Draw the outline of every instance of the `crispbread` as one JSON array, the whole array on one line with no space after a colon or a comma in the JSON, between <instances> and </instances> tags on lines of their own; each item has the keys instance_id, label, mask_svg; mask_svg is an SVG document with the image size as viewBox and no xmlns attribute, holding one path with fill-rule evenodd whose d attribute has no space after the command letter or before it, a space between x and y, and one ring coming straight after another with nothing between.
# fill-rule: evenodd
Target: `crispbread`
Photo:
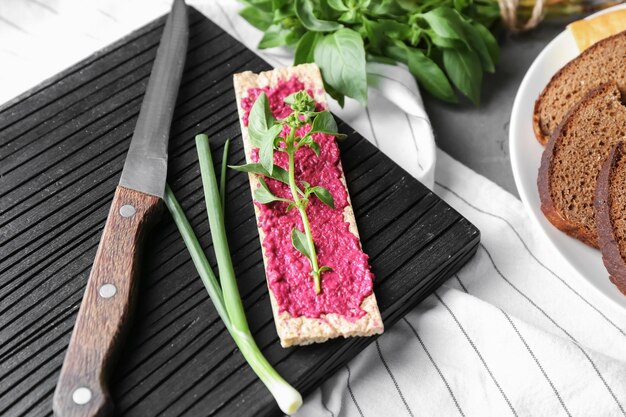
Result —
<instances>
[{"instance_id":1,"label":"crispbread","mask_svg":"<svg viewBox=\"0 0 626 417\"><path fill-rule=\"evenodd\" d=\"M354 321L337 314L326 314L319 318L299 317L293 317L287 312L279 313L279 308L270 288L270 297L276 328L283 347L321 342L341 336L345 337L356 336L369 336L382 333L384 328L374 293L366 297L360 306L367 313L362 317ZM271 87L283 80L287 80L295 76L313 93L315 101L327 107L326 99L320 72L318 67L314 64L305 64L297 66L281 68L257 74L247 71L234 75L234 85L239 113L246 160L251 163L252 148L247 129L242 120L245 114L241 104L242 98L246 96L251 88ZM349 224L349 230L358 238L359 236L350 200L348 195L348 205L344 210L344 218ZM254 174L249 174L251 192L259 187L258 176ZM265 254L265 248L261 244L265 266L267 267L267 258ZM259 234L262 243L265 237L263 230L259 227ZM260 212L255 204L255 212L258 220ZM345 178L342 173L342 182L346 187Z\"/></svg>"},{"instance_id":2,"label":"crispbread","mask_svg":"<svg viewBox=\"0 0 626 417\"><path fill-rule=\"evenodd\" d=\"M562 121L569 110L592 89L604 83L615 82L622 92L626 92L626 31L625 31L597 42L567 64L553 76L536 101L533 116L533 128L537 139L541 144L545 145L556 128Z\"/></svg>"}]
</instances>

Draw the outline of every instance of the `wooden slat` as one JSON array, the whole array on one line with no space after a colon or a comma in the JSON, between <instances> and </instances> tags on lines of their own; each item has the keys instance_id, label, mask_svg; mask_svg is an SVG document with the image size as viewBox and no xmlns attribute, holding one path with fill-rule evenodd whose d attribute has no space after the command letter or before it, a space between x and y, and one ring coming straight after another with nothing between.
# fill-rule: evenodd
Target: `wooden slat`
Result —
<instances>
[{"instance_id":1,"label":"wooden slat","mask_svg":"<svg viewBox=\"0 0 626 417\"><path fill-rule=\"evenodd\" d=\"M51 397L101 233L134 126L163 23L161 18L0 108L0 344L0 416L51 416ZM120 416L267 416L280 415L271 397L243 360L216 313L169 216L165 216L152 237L145 255L134 329L117 370L114 394ZM349 139L340 143L344 168L363 244L376 276L375 290L387 329L459 268L476 250L480 232L462 217L346 125L338 123ZM231 74L242 70L262 71L269 66L196 11L191 9L189 54L171 133L169 179L213 265L214 261L193 138L200 131L212 136L216 165L220 165L224 140L232 138L230 162L244 162ZM373 340L373 337L336 340L320 345L283 349L279 346L272 318L247 176L233 171L228 173L227 222L234 262L251 328L259 345L287 380L307 394Z\"/></svg>"}]
</instances>

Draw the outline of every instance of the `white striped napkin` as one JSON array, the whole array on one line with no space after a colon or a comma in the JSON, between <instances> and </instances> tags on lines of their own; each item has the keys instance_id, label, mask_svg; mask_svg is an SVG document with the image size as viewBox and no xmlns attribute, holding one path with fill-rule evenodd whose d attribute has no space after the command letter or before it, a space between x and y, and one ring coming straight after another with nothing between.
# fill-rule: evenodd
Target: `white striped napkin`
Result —
<instances>
[{"instance_id":1,"label":"white striped napkin","mask_svg":"<svg viewBox=\"0 0 626 417\"><path fill-rule=\"evenodd\" d=\"M298 417L337 416L626 416L626 311L616 309L590 291L576 272L558 255L529 220L519 200L439 151L436 156L430 126L415 84L405 71L388 67L369 66L370 80L379 87L370 90L370 105L366 111L351 101L343 110L332 109L417 178L431 184L437 155L434 190L482 231L482 243L475 258L452 279L307 398ZM0 4L0 103L167 11L171 1L137 0L118 1L110 0L3 0ZM192 0L188 1L237 38L254 47L260 35L236 15L237 3L230 0ZM289 64L291 58L285 50L258 52L273 65ZM54 50L54 45L65 43L73 47ZM399 104L407 114L390 102Z\"/></svg>"}]
</instances>

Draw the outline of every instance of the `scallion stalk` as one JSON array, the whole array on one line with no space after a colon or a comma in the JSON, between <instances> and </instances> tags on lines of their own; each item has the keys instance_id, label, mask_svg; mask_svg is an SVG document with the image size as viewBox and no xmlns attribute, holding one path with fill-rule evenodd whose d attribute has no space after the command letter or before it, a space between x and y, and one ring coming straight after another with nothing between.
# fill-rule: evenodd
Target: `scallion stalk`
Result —
<instances>
[{"instance_id":1,"label":"scallion stalk","mask_svg":"<svg viewBox=\"0 0 626 417\"><path fill-rule=\"evenodd\" d=\"M189 252L193 263L220 317L229 331L231 331L231 323L224 303L222 291L218 281L194 232L185 215L183 210L170 187L167 183L164 197L164 201L178 229Z\"/></svg>"},{"instance_id":2,"label":"scallion stalk","mask_svg":"<svg viewBox=\"0 0 626 417\"><path fill-rule=\"evenodd\" d=\"M223 155L221 168L220 181L220 194L221 198L222 212L225 212L226 190L226 183L227 171L228 163L227 165L228 155L229 149L230 139L227 139L224 145Z\"/></svg>"},{"instance_id":3,"label":"scallion stalk","mask_svg":"<svg viewBox=\"0 0 626 417\"><path fill-rule=\"evenodd\" d=\"M299 392L283 379L265 358L256 343L249 329L237 284L225 230L223 203L218 186L212 159L208 137L204 135L197 135L196 142L213 245L217 259L220 281L218 281L193 231L171 189L167 186L164 200L178 228L189 251L193 262L222 320L247 362L272 394L280 408L285 414L294 414L302 404L302 398ZM225 174L222 174L222 189L225 190Z\"/></svg>"},{"instance_id":4,"label":"scallion stalk","mask_svg":"<svg viewBox=\"0 0 626 417\"><path fill-rule=\"evenodd\" d=\"M227 239L221 201L210 149L209 139L207 135L202 134L196 136L196 144L212 240L217 260L224 301L233 329L231 333L245 358L257 375L263 382L273 395L282 411L288 414L292 414L302 405L302 396L280 376L263 355L256 343L249 329L237 284Z\"/></svg>"}]
</instances>

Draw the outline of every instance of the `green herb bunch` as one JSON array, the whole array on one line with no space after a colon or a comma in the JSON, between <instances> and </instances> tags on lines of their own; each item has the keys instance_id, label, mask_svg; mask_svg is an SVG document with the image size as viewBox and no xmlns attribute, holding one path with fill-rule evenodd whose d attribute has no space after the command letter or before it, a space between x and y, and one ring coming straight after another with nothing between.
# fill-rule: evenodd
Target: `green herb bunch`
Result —
<instances>
[{"instance_id":1,"label":"green herb bunch","mask_svg":"<svg viewBox=\"0 0 626 417\"><path fill-rule=\"evenodd\" d=\"M295 64L314 62L320 67L327 91L343 106L344 96L353 97L366 106L367 98L366 60L392 64L403 63L421 86L437 98L449 102L458 101L452 85L478 105L483 72L493 72L500 55L496 40L487 28L500 16L497 0L241 0L245 5L240 13L250 24L265 32L258 48L286 46L295 48Z\"/></svg>"},{"instance_id":2,"label":"green herb bunch","mask_svg":"<svg viewBox=\"0 0 626 417\"><path fill-rule=\"evenodd\" d=\"M255 200L262 204L267 204L278 201L288 203L287 210L295 209L299 211L303 225L303 232L296 227L292 229L291 238L293 247L309 259L315 291L318 295L321 291L321 274L332 269L319 264L306 208L312 196L334 209L334 199L328 190L320 186L313 186L305 181L298 181L295 177L295 156L298 149L307 146L318 156L320 155L320 145L312 139L314 133L330 134L339 137L335 120L328 111L315 111L315 100L305 91L300 91L287 96L283 101L292 108L292 113L284 118L277 120L271 112L267 96L263 92L256 100L250 112L248 122L248 130L252 146L259 149L259 163L253 163L230 167L240 171L258 174L260 187L254 191ZM272 194L263 176L288 184L291 194L291 199L278 197ZM288 170L274 164L274 151L285 152L288 156ZM297 132L304 132L301 128L310 124L310 130L298 137ZM289 132L283 137L279 136L286 125Z\"/></svg>"}]
</instances>

